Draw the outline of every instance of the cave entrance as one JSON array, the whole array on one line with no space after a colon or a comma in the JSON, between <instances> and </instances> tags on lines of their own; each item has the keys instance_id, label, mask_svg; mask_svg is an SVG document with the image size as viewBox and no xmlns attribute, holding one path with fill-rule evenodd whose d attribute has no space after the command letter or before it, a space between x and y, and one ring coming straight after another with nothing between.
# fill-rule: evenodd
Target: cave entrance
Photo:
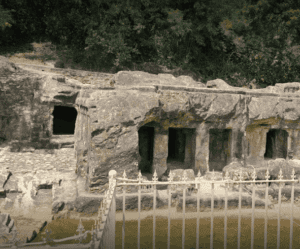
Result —
<instances>
[{"instance_id":1,"label":"cave entrance","mask_svg":"<svg viewBox=\"0 0 300 249\"><path fill-rule=\"evenodd\" d=\"M225 166L229 163L230 155L230 145L231 129L210 129L209 132L209 170L212 171L212 170L217 171L222 171Z\"/></svg>"},{"instance_id":2,"label":"cave entrance","mask_svg":"<svg viewBox=\"0 0 300 249\"><path fill-rule=\"evenodd\" d=\"M153 154L154 138L154 127L149 127L143 126L138 130L139 146L139 153L141 157L141 160L139 164L139 168L141 171L141 173L152 173Z\"/></svg>"},{"instance_id":3,"label":"cave entrance","mask_svg":"<svg viewBox=\"0 0 300 249\"><path fill-rule=\"evenodd\" d=\"M288 132L284 130L278 129L270 129L267 134L266 143L266 151L264 155L265 158L269 158L273 159L280 158L286 158L287 156L287 148Z\"/></svg>"},{"instance_id":4,"label":"cave entrance","mask_svg":"<svg viewBox=\"0 0 300 249\"><path fill-rule=\"evenodd\" d=\"M195 151L195 129L183 128L169 128L168 151L168 159L167 157L168 168L173 169L182 168L184 169L193 168L194 157Z\"/></svg>"},{"instance_id":5,"label":"cave entrance","mask_svg":"<svg viewBox=\"0 0 300 249\"><path fill-rule=\"evenodd\" d=\"M54 106L53 117L53 135L69 135L74 134L76 118L77 116L77 112L75 108L73 107L58 106Z\"/></svg>"}]
</instances>

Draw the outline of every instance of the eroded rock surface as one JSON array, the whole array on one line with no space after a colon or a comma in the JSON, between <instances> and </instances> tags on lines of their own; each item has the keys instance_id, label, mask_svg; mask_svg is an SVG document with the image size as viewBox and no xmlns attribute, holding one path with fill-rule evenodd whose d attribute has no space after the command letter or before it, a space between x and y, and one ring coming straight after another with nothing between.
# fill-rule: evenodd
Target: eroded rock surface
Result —
<instances>
[{"instance_id":1,"label":"eroded rock surface","mask_svg":"<svg viewBox=\"0 0 300 249\"><path fill-rule=\"evenodd\" d=\"M271 176L276 179L279 167L276 158L292 156L289 163L295 165L295 172L300 159L299 130L298 120L300 116L298 105L300 100L299 89L300 83L295 82L282 84L278 83L273 87L252 90L232 87L220 78L206 83L197 82L188 76L175 77L169 74L160 74L156 75L138 71L133 72L121 71L114 75L93 74L89 82L75 80L74 76L86 77L88 73L71 70L57 73L45 71L41 68L30 69L18 68L1 57L1 69L6 73L5 77L0 76L1 92L0 110L1 126L0 136L8 140L27 141L30 145L25 149L20 147L21 151L32 151L55 144L71 145L73 140L76 153L76 166L72 170L85 180L86 190L104 192L108 186L108 172L115 168L118 177L122 177L125 170L128 178L137 178L139 170L152 174L156 171L158 179L165 181L168 176L167 172L171 168L178 171L176 177L180 176L183 170L188 170L188 179L194 179L192 172L210 177L211 171L216 170L218 180L221 173L227 167L233 176L238 168L243 168L244 178L248 180L252 170L251 165L257 168L258 179L262 178L266 168L265 162L271 159L275 162L270 171ZM29 173L26 177L14 172L3 188L20 189L20 182L24 182L22 186L40 176L44 178L44 184L52 184L55 195L53 209L58 211L68 203L75 203L74 195L68 196L68 191L74 184L74 179L68 179L64 182L54 181L52 175L41 171L34 176ZM74 122L75 130L68 141L59 142L60 138L55 137L54 128L57 118L54 111L57 106L76 108L77 115ZM288 165L283 169L285 177L289 177L290 169ZM9 173L5 171L1 179L6 182ZM11 120L9 110L13 110L16 118ZM68 120L60 120L59 124L68 125ZM139 133L142 127L146 130L143 134Z\"/></svg>"}]
</instances>

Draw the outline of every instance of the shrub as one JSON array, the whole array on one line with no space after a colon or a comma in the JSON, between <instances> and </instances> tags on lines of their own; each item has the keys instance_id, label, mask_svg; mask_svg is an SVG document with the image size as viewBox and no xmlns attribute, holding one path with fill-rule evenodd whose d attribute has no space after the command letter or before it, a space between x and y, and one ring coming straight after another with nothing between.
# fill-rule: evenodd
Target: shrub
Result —
<instances>
[{"instance_id":1,"label":"shrub","mask_svg":"<svg viewBox=\"0 0 300 249\"><path fill-rule=\"evenodd\" d=\"M58 61L54 64L55 68L65 68L65 66L64 62L60 61Z\"/></svg>"}]
</instances>

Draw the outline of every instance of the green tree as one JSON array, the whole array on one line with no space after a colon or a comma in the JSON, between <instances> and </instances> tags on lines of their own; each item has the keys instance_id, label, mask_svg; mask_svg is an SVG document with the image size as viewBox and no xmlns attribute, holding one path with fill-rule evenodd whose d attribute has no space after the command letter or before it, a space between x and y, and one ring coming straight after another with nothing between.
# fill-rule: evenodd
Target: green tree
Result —
<instances>
[{"instance_id":1,"label":"green tree","mask_svg":"<svg viewBox=\"0 0 300 249\"><path fill-rule=\"evenodd\" d=\"M4 10L2 6L0 4L0 26L1 30L3 30L7 27L11 27L13 22L13 20L11 15L11 11L7 10Z\"/></svg>"},{"instance_id":2,"label":"green tree","mask_svg":"<svg viewBox=\"0 0 300 249\"><path fill-rule=\"evenodd\" d=\"M258 83L263 86L273 85L277 82L286 82L295 80L296 73L299 67L295 57L289 49L294 45L296 40L299 39L299 21L300 13L299 9L293 9L297 1L286 1L282 3L272 0L262 0L253 5L245 5L241 11L237 11L235 17L230 20L225 20L222 24L227 31L232 30L232 39L239 39L244 42L244 46L240 47L239 51L243 58L243 68L248 71L251 76L255 78Z\"/></svg>"}]
</instances>

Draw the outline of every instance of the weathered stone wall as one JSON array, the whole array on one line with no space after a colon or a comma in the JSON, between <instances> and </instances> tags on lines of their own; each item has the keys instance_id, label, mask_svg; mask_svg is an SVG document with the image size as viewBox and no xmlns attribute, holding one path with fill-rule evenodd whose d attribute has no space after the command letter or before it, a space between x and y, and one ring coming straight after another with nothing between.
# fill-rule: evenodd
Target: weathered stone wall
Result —
<instances>
[{"instance_id":1,"label":"weathered stone wall","mask_svg":"<svg viewBox=\"0 0 300 249\"><path fill-rule=\"evenodd\" d=\"M37 147L49 146L49 141L52 136L53 126L53 114L54 106L58 105L70 107L75 107L75 102L80 89L85 86L78 81L68 79L61 75L34 70L25 70L8 61L5 57L0 57L0 142L4 140L9 142L14 140L23 144Z\"/></svg>"},{"instance_id":2,"label":"weathered stone wall","mask_svg":"<svg viewBox=\"0 0 300 249\"><path fill-rule=\"evenodd\" d=\"M120 178L125 170L128 176L136 178L138 171L138 165L141 159L139 152L138 129L145 124L151 124L155 129L154 139L152 173L156 170L159 177L167 170L168 146L168 128L195 128L193 146L189 145L193 152L189 154L189 147L185 148L185 157L191 154L192 162L191 168L197 173L199 169L202 174L210 170L209 161L209 129L231 129L227 151L228 163L238 160L242 162L245 158L247 163L263 160L266 148L266 134L269 129L299 129L297 122L300 116L297 106L300 96L297 92L292 93L280 85L266 89L252 90L241 88L228 87L224 88L225 82L218 80L208 82L206 88L203 83L190 81L182 83L178 79L169 75L152 75L141 72L119 72L113 79L115 90L100 90L89 93L89 97L84 97L86 90L82 90L76 104L86 106L90 117L90 135L91 143L84 148L89 150L90 160L88 160L89 174L89 187L96 187L107 183L107 175L110 169L116 169ZM297 152L296 138L290 138L290 147ZM300 83L287 84L288 89Z\"/></svg>"},{"instance_id":3,"label":"weathered stone wall","mask_svg":"<svg viewBox=\"0 0 300 249\"><path fill-rule=\"evenodd\" d=\"M17 67L13 70L0 74L0 118L1 122L0 137L8 141L15 140L28 140L37 141L41 135L42 136L46 137L49 133L48 126L47 127L48 122L46 117L49 113L49 108L39 101L40 94L39 94L41 82L45 79L39 75L24 71Z\"/></svg>"},{"instance_id":4,"label":"weathered stone wall","mask_svg":"<svg viewBox=\"0 0 300 249\"><path fill-rule=\"evenodd\" d=\"M267 132L271 129L280 129L287 132L287 155L292 155L296 159L300 159L299 126L300 111L298 107L300 100L300 83L287 83L254 90L232 87L220 79L209 81L206 85L187 76L174 77L168 74L153 75L145 72L119 72L114 75L87 85L55 73L22 70L10 63L0 60L0 135L7 139L38 141L51 138L53 119L52 114L55 104L76 108L78 112L75 130L75 148L77 155L77 173L86 179L89 188L107 185L109 170L114 169L118 171L118 177L122 177L124 170L129 178L136 178L142 158L140 154L138 129L146 125L154 128L153 157L151 172L156 171L159 178L168 168L169 128L194 129L191 133L183 131L182 139L175 141L178 151L185 151L183 167L192 169L197 173L199 169L202 175L211 170L209 154L210 129L230 129L228 140L223 146L227 164L235 161L246 162L247 164L258 163L265 159ZM9 102L4 102L4 94L8 96ZM74 72L67 71L68 75L74 76Z\"/></svg>"},{"instance_id":5,"label":"weathered stone wall","mask_svg":"<svg viewBox=\"0 0 300 249\"><path fill-rule=\"evenodd\" d=\"M89 140L88 129L88 121L87 108L82 107L78 107L76 108L78 113L75 126L79 129L75 129L74 136L75 140L74 147L76 155L77 161L76 169L76 173L86 179L88 178L89 171L88 170L88 153L87 144Z\"/></svg>"}]
</instances>

